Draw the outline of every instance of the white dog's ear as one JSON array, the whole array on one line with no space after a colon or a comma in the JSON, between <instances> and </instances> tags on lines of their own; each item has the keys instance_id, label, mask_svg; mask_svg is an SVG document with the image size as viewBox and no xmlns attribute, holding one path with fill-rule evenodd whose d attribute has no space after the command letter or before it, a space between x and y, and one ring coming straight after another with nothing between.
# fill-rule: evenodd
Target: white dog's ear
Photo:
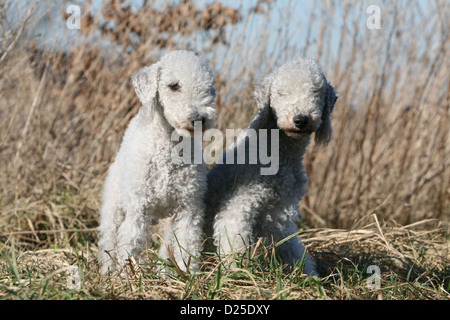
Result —
<instances>
[{"instance_id":1,"label":"white dog's ear","mask_svg":"<svg viewBox=\"0 0 450 320\"><path fill-rule=\"evenodd\" d=\"M321 145L326 146L331 138L332 132L332 128L331 124L330 115L332 112L337 99L334 88L327 82L327 84L324 109L323 110L321 119L322 121L320 127L316 130L315 135L315 142Z\"/></svg>"},{"instance_id":2,"label":"white dog's ear","mask_svg":"<svg viewBox=\"0 0 450 320\"><path fill-rule=\"evenodd\" d=\"M155 99L158 88L158 84L159 72L160 63L159 62L149 66L143 68L136 73L132 78L132 82L136 93L141 103L145 105L151 102Z\"/></svg>"}]
</instances>

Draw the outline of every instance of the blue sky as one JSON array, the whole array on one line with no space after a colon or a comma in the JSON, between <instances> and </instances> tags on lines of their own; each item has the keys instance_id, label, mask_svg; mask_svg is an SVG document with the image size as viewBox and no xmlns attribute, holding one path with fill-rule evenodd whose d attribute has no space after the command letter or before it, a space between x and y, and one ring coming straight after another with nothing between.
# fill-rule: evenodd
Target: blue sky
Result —
<instances>
[{"instance_id":1,"label":"blue sky","mask_svg":"<svg viewBox=\"0 0 450 320\"><path fill-rule=\"evenodd\" d=\"M284 28L283 32L288 32L291 36L293 42L301 43L306 37L307 30L302 23L303 28L299 28L299 24L308 18L313 7L316 6L316 10L321 11L320 5L323 1L311 0L278 0L273 2L272 14L270 14L270 26L262 24L268 20L255 17L253 23L255 28L259 28L263 31L270 34L275 34L279 28ZM64 43L64 40L68 40L67 35L63 32L65 28L65 23L61 18L61 12L70 5L79 2L83 2L83 0L76 1L60 1L56 2L44 1L35 1L37 4L36 16L48 10L48 3L52 3L53 8L48 16L36 29L41 35L42 42L50 42L56 39L56 43ZM239 8L245 13L259 2L258 0L221 0L223 4ZM339 18L344 15L343 1L329 1L336 5L336 13L330 23L330 28L338 30L343 21ZM386 3L380 0L366 0L360 1L354 0L353 4L363 3L360 8L364 9L371 4L377 4L382 10L382 14L389 10ZM13 8L21 8L34 1L26 0L10 0ZM368 16L364 11L362 12L348 12L349 17L355 16L360 17L360 25L364 24ZM91 9L94 14L98 12L101 6L102 0L92 0L92 4ZM125 3L129 3L133 9L138 9L145 0L129 0ZM155 6L160 6L165 3L177 3L177 1L148 0L148 3ZM194 0L195 4L200 7L216 0ZM420 0L416 2L420 7L425 8L429 0ZM239 34L239 28L242 28L242 22L241 25L233 26L232 34ZM77 38L77 31L69 32L69 38ZM316 33L319 31L313 27L309 32ZM23 9L18 10L23 12Z\"/></svg>"},{"instance_id":2,"label":"blue sky","mask_svg":"<svg viewBox=\"0 0 450 320\"><path fill-rule=\"evenodd\" d=\"M308 50L304 50L308 32L312 35L311 39L316 39L320 29L318 24L325 18L327 31L330 36L327 45L330 56L334 55L338 47L339 33L344 22L343 17L347 14L347 23L351 28L356 22L361 28L365 28L366 21L369 15L365 12L368 6L374 4L379 6L381 10L382 29L379 34L387 34L389 27L384 22L388 20L385 15L392 14L392 4L386 1L376 0L347 1L353 4L347 13L344 1L300 0L278 0L273 2L273 7L268 16L256 15L250 20L244 31L245 21L227 28L228 41L231 45L227 52L239 52L236 56L227 57L227 59L239 59L239 54L249 57L253 55L267 55L261 59L267 61L283 62L294 55L304 55L314 58L316 51L316 43L311 43ZM63 50L71 47L82 39L82 33L77 30L68 30L61 16L61 12L76 1L62 1L56 2L38 0L35 15L40 15L48 12L47 19L42 19L40 24L32 30L38 35L38 42L48 47L53 47L57 50ZM223 4L239 8L245 17L249 9L255 6L258 0L241 0L237 1L221 0ZM398 0L399 6L415 6L420 9L413 12L425 10L430 2L426 0L420 0L416 2L405 0ZM19 12L25 12L23 8L31 0L10 0L13 8L19 8ZM222 61L222 55L226 54L225 49L217 48L209 55L215 55L217 61ZM248 66L259 76L259 72L265 72L258 63L262 57L254 60L256 65ZM92 14L97 13L101 6L101 0L92 0ZM128 0L132 8L137 9L142 5L143 0ZM416 14L411 19L407 28L414 28L415 22L423 17ZM148 0L149 5L160 6L168 1L156 0ZM335 5L335 13L329 16L329 8L321 6L325 3ZM215 0L194 0L195 4L200 7ZM279 34L285 35L288 40L289 48L283 47L287 42L281 42ZM267 44L262 51L260 42L263 37L268 37ZM111 46L105 39L104 46L110 51ZM237 46L243 43L245 47L237 47L234 51L233 44ZM239 68L230 68L238 72L234 76L239 76ZM310 17L315 18L311 21L312 27L308 25ZM246 63L253 63L252 59L246 59ZM54 6L51 10L47 7L49 3ZM196 42L201 46L203 41L199 40ZM227 63L227 67L233 66L233 63ZM176 3L180 1L173 0L169 2ZM329 59L323 58L327 64ZM376 31L371 34L376 35ZM314 15L310 14L314 11Z\"/></svg>"}]
</instances>

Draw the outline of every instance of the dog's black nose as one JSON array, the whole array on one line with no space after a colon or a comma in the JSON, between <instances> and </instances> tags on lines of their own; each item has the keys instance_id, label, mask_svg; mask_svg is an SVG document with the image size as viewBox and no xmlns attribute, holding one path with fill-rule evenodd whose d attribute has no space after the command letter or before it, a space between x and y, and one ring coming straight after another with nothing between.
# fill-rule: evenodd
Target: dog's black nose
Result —
<instances>
[{"instance_id":1,"label":"dog's black nose","mask_svg":"<svg viewBox=\"0 0 450 320\"><path fill-rule=\"evenodd\" d=\"M293 118L293 121L296 127L300 129L308 126L310 120L308 116L302 115L298 115Z\"/></svg>"}]
</instances>

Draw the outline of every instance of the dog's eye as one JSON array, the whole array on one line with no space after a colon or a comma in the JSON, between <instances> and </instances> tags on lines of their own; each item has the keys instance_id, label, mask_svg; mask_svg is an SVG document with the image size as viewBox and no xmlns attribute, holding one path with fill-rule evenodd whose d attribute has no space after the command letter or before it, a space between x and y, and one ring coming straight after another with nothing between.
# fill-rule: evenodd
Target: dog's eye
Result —
<instances>
[{"instance_id":1,"label":"dog's eye","mask_svg":"<svg viewBox=\"0 0 450 320\"><path fill-rule=\"evenodd\" d=\"M281 91L279 91L277 92L279 96L282 96L280 97L286 96L286 93Z\"/></svg>"},{"instance_id":2,"label":"dog's eye","mask_svg":"<svg viewBox=\"0 0 450 320\"><path fill-rule=\"evenodd\" d=\"M173 91L178 91L182 88L181 87L178 83L172 83L167 86Z\"/></svg>"}]
</instances>

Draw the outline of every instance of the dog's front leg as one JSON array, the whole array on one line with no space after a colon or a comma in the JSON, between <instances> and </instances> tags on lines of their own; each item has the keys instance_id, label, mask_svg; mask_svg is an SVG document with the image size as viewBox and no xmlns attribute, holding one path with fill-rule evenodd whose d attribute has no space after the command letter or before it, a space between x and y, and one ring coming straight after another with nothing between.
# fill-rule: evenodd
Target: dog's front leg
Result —
<instances>
[{"instance_id":1,"label":"dog's front leg","mask_svg":"<svg viewBox=\"0 0 450 320\"><path fill-rule=\"evenodd\" d=\"M182 271L190 271L198 269L203 237L202 235L203 213L203 203L200 198L197 205L188 206L171 217L169 222L165 227L163 238L159 253L160 257L171 261L178 268Z\"/></svg>"}]
</instances>

